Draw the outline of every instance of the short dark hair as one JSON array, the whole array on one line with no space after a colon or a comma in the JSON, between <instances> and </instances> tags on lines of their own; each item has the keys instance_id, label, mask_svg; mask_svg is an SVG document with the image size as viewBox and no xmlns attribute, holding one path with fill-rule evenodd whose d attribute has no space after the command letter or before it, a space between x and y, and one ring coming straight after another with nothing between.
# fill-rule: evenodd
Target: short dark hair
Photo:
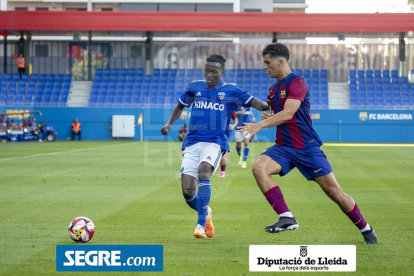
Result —
<instances>
[{"instance_id":1,"label":"short dark hair","mask_svg":"<svg viewBox=\"0 0 414 276\"><path fill-rule=\"evenodd\" d=\"M268 54L269 54L270 57L284 57L288 62L290 58L290 53L288 47L285 45L281 43L270 43L272 44L268 44L262 51L262 55L264 56Z\"/></svg>"},{"instance_id":2,"label":"short dark hair","mask_svg":"<svg viewBox=\"0 0 414 276\"><path fill-rule=\"evenodd\" d=\"M208 57L207 57L206 61L209 62L216 62L220 63L223 69L224 69L224 67L226 60L223 56L217 54L213 54Z\"/></svg>"}]
</instances>

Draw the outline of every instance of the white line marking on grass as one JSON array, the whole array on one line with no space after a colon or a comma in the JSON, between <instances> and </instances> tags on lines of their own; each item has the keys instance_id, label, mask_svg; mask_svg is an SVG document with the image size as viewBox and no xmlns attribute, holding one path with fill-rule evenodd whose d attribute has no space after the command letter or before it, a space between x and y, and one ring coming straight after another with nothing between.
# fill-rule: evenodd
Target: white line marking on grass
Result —
<instances>
[{"instance_id":1,"label":"white line marking on grass","mask_svg":"<svg viewBox=\"0 0 414 276\"><path fill-rule=\"evenodd\" d=\"M47 156L54 155L69 153L72 153L85 151L97 149L107 148L119 146L124 145L130 144L129 145L137 143L138 142L131 142L129 143L125 143L113 145L100 146L96 147L87 148L79 149L64 151L55 152L38 154L26 156L15 157L0 159L0 162L3 162L16 160L30 158Z\"/></svg>"},{"instance_id":2,"label":"white line marking on grass","mask_svg":"<svg viewBox=\"0 0 414 276\"><path fill-rule=\"evenodd\" d=\"M250 220L250 215L215 215L214 218L215 221L219 220L224 221L230 221L228 220L237 221L241 221ZM184 221L194 221L194 215L164 215L163 214L162 219L165 220Z\"/></svg>"},{"instance_id":3,"label":"white line marking on grass","mask_svg":"<svg viewBox=\"0 0 414 276\"><path fill-rule=\"evenodd\" d=\"M331 143L324 143L323 146L343 147L414 147L414 144L406 144L402 143L400 144L374 143Z\"/></svg>"}]
</instances>

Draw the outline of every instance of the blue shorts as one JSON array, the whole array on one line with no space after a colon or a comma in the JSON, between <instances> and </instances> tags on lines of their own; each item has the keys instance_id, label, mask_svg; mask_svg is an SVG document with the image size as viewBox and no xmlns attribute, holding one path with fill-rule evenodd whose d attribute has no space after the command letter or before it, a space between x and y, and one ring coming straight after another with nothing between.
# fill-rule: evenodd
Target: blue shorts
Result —
<instances>
[{"instance_id":1,"label":"blue shorts","mask_svg":"<svg viewBox=\"0 0 414 276\"><path fill-rule=\"evenodd\" d=\"M296 167L308 180L313 180L314 177L326 175L333 171L331 166L326 156L322 150L318 146L314 146L304 149L294 149L289 147L278 145L274 145L263 152L261 155L265 155L270 157L276 162L281 165L282 169L279 175L284 176Z\"/></svg>"}]
</instances>

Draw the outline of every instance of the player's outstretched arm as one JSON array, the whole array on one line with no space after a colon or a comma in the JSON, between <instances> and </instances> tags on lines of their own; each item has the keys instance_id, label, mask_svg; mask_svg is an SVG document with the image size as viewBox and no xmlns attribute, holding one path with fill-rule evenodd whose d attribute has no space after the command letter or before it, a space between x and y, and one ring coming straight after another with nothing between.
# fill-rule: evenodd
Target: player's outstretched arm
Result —
<instances>
[{"instance_id":1,"label":"player's outstretched arm","mask_svg":"<svg viewBox=\"0 0 414 276\"><path fill-rule=\"evenodd\" d=\"M277 113L258 123L245 123L245 126L241 126L237 128L237 131L243 132L246 131L246 134L244 138L248 136L249 133L252 137L256 133L262 129L267 128L274 126L277 126L290 120L291 120L294 115L299 108L301 104L301 100L291 99L287 99L284 106L283 110Z\"/></svg>"},{"instance_id":2,"label":"player's outstretched arm","mask_svg":"<svg viewBox=\"0 0 414 276\"><path fill-rule=\"evenodd\" d=\"M172 125L181 115L184 108L184 106L177 104L171 114L169 119L167 123L161 130L162 135L168 135L169 130L171 130L172 126Z\"/></svg>"},{"instance_id":3,"label":"player's outstretched arm","mask_svg":"<svg viewBox=\"0 0 414 276\"><path fill-rule=\"evenodd\" d=\"M251 107L252 107L260 111L270 110L269 109L268 103L261 101L257 99L254 99L252 102Z\"/></svg>"},{"instance_id":4,"label":"player's outstretched arm","mask_svg":"<svg viewBox=\"0 0 414 276\"><path fill-rule=\"evenodd\" d=\"M275 114L273 114L266 112L262 112L261 115L261 119L262 121L267 119L273 116Z\"/></svg>"}]
</instances>

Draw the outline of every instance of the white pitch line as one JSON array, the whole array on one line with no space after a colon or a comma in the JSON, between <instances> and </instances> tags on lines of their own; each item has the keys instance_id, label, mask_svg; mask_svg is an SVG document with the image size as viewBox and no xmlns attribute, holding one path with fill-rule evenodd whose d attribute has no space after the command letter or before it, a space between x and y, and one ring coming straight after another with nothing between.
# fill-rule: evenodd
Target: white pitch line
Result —
<instances>
[{"instance_id":1,"label":"white pitch line","mask_svg":"<svg viewBox=\"0 0 414 276\"><path fill-rule=\"evenodd\" d=\"M37 154L33 155L16 157L0 159L0 162L3 162L16 160L30 158L40 157L54 155L69 153L79 152L97 149L113 147L129 144L133 144L138 142L130 142L132 143L127 143L112 145L101 146L88 148L78 149L66 151L54 152L49 153Z\"/></svg>"},{"instance_id":2,"label":"white pitch line","mask_svg":"<svg viewBox=\"0 0 414 276\"><path fill-rule=\"evenodd\" d=\"M405 144L403 143L399 144L375 143L331 143L324 143L323 146L340 147L414 147L414 144L408 144L410 143Z\"/></svg>"}]
</instances>

